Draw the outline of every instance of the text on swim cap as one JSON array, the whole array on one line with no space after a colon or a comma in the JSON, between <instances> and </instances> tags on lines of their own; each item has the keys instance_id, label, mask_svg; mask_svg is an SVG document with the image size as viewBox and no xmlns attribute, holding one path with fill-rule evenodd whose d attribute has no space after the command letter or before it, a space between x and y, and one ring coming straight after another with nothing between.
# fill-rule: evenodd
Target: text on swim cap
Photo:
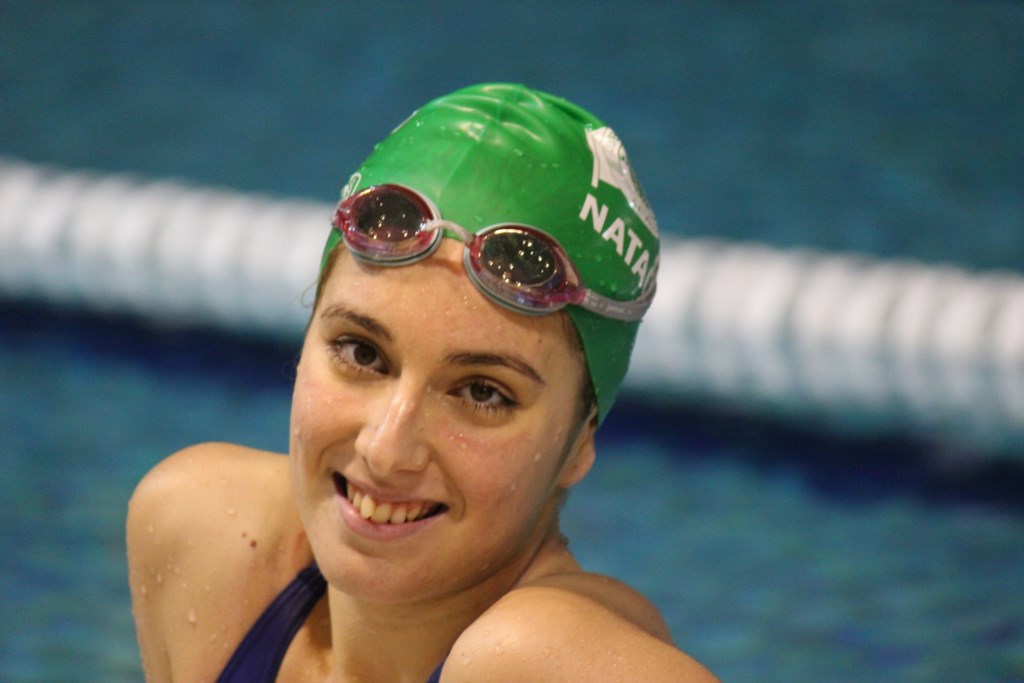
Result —
<instances>
[{"instance_id":1,"label":"text on swim cap","mask_svg":"<svg viewBox=\"0 0 1024 683\"><path fill-rule=\"evenodd\" d=\"M616 251L633 273L639 277L642 290L646 285L649 274L650 258L650 253L648 249L644 248L642 240L632 228L627 228L624 221L617 216L606 229L605 224L607 220L609 211L607 205L601 205L593 195L588 193L579 216L580 220L586 221L588 214L592 217L594 230L606 241L614 243Z\"/></svg>"}]
</instances>

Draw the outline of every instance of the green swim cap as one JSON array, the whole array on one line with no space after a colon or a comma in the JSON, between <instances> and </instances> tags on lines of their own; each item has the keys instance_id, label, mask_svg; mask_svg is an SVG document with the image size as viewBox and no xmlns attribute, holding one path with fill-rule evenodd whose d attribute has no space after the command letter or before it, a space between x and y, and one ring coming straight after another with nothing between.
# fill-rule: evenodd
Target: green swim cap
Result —
<instances>
[{"instance_id":1,"label":"green swim cap","mask_svg":"<svg viewBox=\"0 0 1024 683\"><path fill-rule=\"evenodd\" d=\"M538 227L556 238L578 270L585 286L609 298L626 301L638 298L656 275L658 260L658 230L653 213L615 133L592 114L565 100L517 84L483 84L462 89L432 101L417 111L387 137L352 176L343 191L343 198L370 186L391 183L412 187L433 201L443 217L473 232L497 223L514 222ZM627 370L639 323L613 320L571 305L566 308L581 338L602 422L610 409ZM324 251L324 260L340 239L334 229Z\"/></svg>"}]
</instances>

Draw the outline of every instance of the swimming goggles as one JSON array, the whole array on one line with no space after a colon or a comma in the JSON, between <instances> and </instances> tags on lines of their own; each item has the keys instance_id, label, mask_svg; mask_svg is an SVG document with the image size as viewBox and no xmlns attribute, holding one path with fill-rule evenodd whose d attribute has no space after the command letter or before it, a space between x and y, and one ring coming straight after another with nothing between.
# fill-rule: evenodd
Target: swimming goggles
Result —
<instances>
[{"instance_id":1,"label":"swimming goggles","mask_svg":"<svg viewBox=\"0 0 1024 683\"><path fill-rule=\"evenodd\" d=\"M632 301L617 301L603 296L583 286L578 272L559 243L547 233L534 227L511 223L491 225L474 234L452 222L441 219L439 211L431 201L411 188L393 184L384 184L367 188L343 200L337 207L332 224L339 232L350 254L358 261L379 266L405 266L426 258L437 249L444 235L466 244L463 261L468 276L481 292L497 303L523 314L540 315L551 313L573 304L604 317L626 321L639 321L654 297L653 280L640 297Z\"/></svg>"}]
</instances>

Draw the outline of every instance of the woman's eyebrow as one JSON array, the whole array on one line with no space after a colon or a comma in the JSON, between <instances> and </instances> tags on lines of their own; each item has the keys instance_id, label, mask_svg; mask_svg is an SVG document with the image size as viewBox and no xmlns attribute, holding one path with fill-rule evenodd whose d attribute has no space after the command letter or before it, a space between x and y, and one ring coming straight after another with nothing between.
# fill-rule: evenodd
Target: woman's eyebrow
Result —
<instances>
[{"instance_id":1,"label":"woman's eyebrow","mask_svg":"<svg viewBox=\"0 0 1024 683\"><path fill-rule=\"evenodd\" d=\"M546 384L538 372L527 362L516 355L463 352L450 355L446 358L447 363L458 365L487 365L507 367L518 372L542 385Z\"/></svg>"},{"instance_id":2,"label":"woman's eyebrow","mask_svg":"<svg viewBox=\"0 0 1024 683\"><path fill-rule=\"evenodd\" d=\"M384 325L372 317L357 313L342 305L333 305L324 309L320 316L322 320L327 319L341 319L361 327L368 332L384 340L389 342L393 341L393 337Z\"/></svg>"}]
</instances>

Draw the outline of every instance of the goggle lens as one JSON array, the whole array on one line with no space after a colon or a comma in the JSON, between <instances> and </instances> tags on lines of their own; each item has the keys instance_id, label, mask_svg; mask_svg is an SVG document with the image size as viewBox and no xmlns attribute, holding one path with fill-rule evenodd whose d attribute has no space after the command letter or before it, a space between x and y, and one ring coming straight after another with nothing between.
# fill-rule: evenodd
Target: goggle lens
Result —
<instances>
[{"instance_id":1,"label":"goggle lens","mask_svg":"<svg viewBox=\"0 0 1024 683\"><path fill-rule=\"evenodd\" d=\"M398 187L385 185L359 193L340 205L335 215L335 227L340 230L351 253L362 260L396 264L409 263L427 256L435 249L440 237L439 231L425 230L434 212L433 207L422 198Z\"/></svg>"},{"instance_id":2,"label":"goggle lens","mask_svg":"<svg viewBox=\"0 0 1024 683\"><path fill-rule=\"evenodd\" d=\"M533 288L550 286L558 272L554 252L546 243L524 233L519 229L500 228L486 234L481 241L480 258L488 272L498 277L508 285L518 288L525 287Z\"/></svg>"},{"instance_id":3,"label":"goggle lens","mask_svg":"<svg viewBox=\"0 0 1024 683\"><path fill-rule=\"evenodd\" d=\"M578 277L574 269L547 235L526 226L497 226L482 231L476 235L466 255L466 264L472 278L480 284L483 291L499 302L511 304L518 310L530 313L544 313L554 311L571 302L577 302L581 297Z\"/></svg>"}]
</instances>

